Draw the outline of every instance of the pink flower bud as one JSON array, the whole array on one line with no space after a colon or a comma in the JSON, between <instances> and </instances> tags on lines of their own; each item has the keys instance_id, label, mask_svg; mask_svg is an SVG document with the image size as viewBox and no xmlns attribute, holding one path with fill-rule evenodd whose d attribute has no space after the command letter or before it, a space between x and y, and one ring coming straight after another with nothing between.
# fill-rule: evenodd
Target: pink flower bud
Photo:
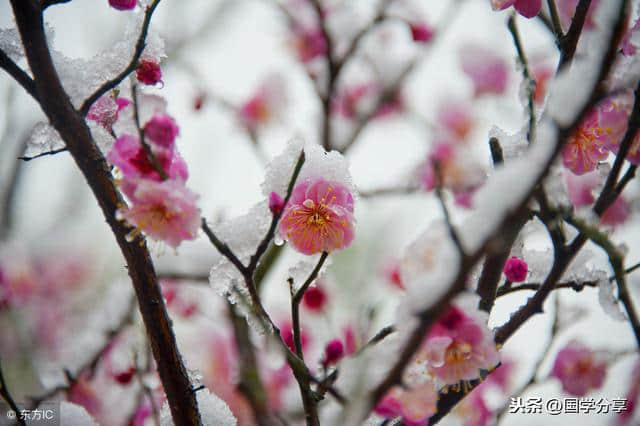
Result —
<instances>
[{"instance_id":1,"label":"pink flower bud","mask_svg":"<svg viewBox=\"0 0 640 426\"><path fill-rule=\"evenodd\" d=\"M311 311L320 312L324 310L326 306L327 302L327 295L324 289L319 286L309 288L304 294L303 301L304 306Z\"/></svg>"},{"instance_id":2,"label":"pink flower bud","mask_svg":"<svg viewBox=\"0 0 640 426\"><path fill-rule=\"evenodd\" d=\"M526 262L520 258L514 257L510 257L507 261L504 267L503 271L507 279L511 282L521 282L525 280L527 275L528 270L528 266Z\"/></svg>"},{"instance_id":3,"label":"pink flower bud","mask_svg":"<svg viewBox=\"0 0 640 426\"><path fill-rule=\"evenodd\" d=\"M156 62L148 60L141 60L136 71L136 76L139 81L144 84L149 85L154 85L162 81L162 72L159 64Z\"/></svg>"},{"instance_id":4,"label":"pink flower bud","mask_svg":"<svg viewBox=\"0 0 640 426\"><path fill-rule=\"evenodd\" d=\"M425 23L415 22L410 24L410 29L413 41L421 43L427 43L432 40L434 34L434 30Z\"/></svg>"},{"instance_id":5,"label":"pink flower bud","mask_svg":"<svg viewBox=\"0 0 640 426\"><path fill-rule=\"evenodd\" d=\"M275 192L271 192L269 198L269 208L271 212L275 215L280 213L283 210L284 206L284 200L280 195Z\"/></svg>"},{"instance_id":6,"label":"pink flower bud","mask_svg":"<svg viewBox=\"0 0 640 426\"><path fill-rule=\"evenodd\" d=\"M135 8L137 4L137 0L109 0L109 5L114 8L118 10L130 10Z\"/></svg>"},{"instance_id":7,"label":"pink flower bud","mask_svg":"<svg viewBox=\"0 0 640 426\"><path fill-rule=\"evenodd\" d=\"M325 352L324 359L322 362L325 367L337 363L344 355L344 350L343 343L338 339L334 339L327 344L325 348Z\"/></svg>"},{"instance_id":8,"label":"pink flower bud","mask_svg":"<svg viewBox=\"0 0 640 426\"><path fill-rule=\"evenodd\" d=\"M157 114L150 121L145 124L144 129L144 133L150 140L163 147L169 149L173 148L175 139L179 133L179 129L174 120L169 115L163 114Z\"/></svg>"},{"instance_id":9,"label":"pink flower bud","mask_svg":"<svg viewBox=\"0 0 640 426\"><path fill-rule=\"evenodd\" d=\"M119 384L124 386L130 383L132 379L136 372L136 367L132 366L128 368L128 369L121 372L115 374L113 378Z\"/></svg>"}]
</instances>

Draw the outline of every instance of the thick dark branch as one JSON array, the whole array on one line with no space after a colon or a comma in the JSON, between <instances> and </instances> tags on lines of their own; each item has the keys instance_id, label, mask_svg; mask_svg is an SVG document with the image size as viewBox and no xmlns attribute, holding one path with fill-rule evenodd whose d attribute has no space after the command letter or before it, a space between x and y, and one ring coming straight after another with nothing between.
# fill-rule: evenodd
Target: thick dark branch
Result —
<instances>
[{"instance_id":1,"label":"thick dark branch","mask_svg":"<svg viewBox=\"0 0 640 426\"><path fill-rule=\"evenodd\" d=\"M578 42L581 35L586 18L588 10L591 4L591 0L580 0L577 5L574 16L572 20L571 25L565 36L564 36L558 40L561 56L558 68L561 69L571 62L575 54Z\"/></svg>"},{"instance_id":2,"label":"thick dark branch","mask_svg":"<svg viewBox=\"0 0 640 426\"><path fill-rule=\"evenodd\" d=\"M21 411L17 405L8 388L6 384L5 379L3 373L1 359L0 362L0 395L7 403L11 409L15 414L17 422L22 426L26 426L25 418L21 415Z\"/></svg>"},{"instance_id":3,"label":"thick dark branch","mask_svg":"<svg viewBox=\"0 0 640 426\"><path fill-rule=\"evenodd\" d=\"M42 0L41 3L41 10L43 11L49 7L54 5L68 3L72 1L73 0Z\"/></svg>"},{"instance_id":4,"label":"thick dark branch","mask_svg":"<svg viewBox=\"0 0 640 426\"><path fill-rule=\"evenodd\" d=\"M10 76L24 88L26 92L34 98L39 103L39 97L37 92L35 83L32 78L13 61L4 51L0 50L0 68L4 69Z\"/></svg>"},{"instance_id":5,"label":"thick dark branch","mask_svg":"<svg viewBox=\"0 0 640 426\"><path fill-rule=\"evenodd\" d=\"M33 156L21 156L17 158L20 160L25 161L29 161L46 156L51 156L60 153L68 151L69 150L65 147L49 151L43 152Z\"/></svg>"},{"instance_id":6,"label":"thick dark branch","mask_svg":"<svg viewBox=\"0 0 640 426\"><path fill-rule=\"evenodd\" d=\"M73 106L58 77L47 44L42 16L39 5L29 1L10 0L39 96L41 107L62 138L92 190L115 237L127 263L128 271L135 289L140 309L153 351L161 381L166 394L174 422L178 425L201 425L195 396L191 391L191 384L177 346L175 337L146 243L141 236L129 241L128 235L132 232L131 227L116 219L116 211L126 205L114 182L108 165L92 137L84 118Z\"/></svg>"},{"instance_id":7,"label":"thick dark branch","mask_svg":"<svg viewBox=\"0 0 640 426\"><path fill-rule=\"evenodd\" d=\"M299 315L299 307L305 292L308 288L315 280L328 256L328 252L323 252L321 255L319 260L309 276L299 289L292 295L291 304L291 309L294 345L296 350L296 354L302 359L304 359L302 348Z\"/></svg>"},{"instance_id":8,"label":"thick dark branch","mask_svg":"<svg viewBox=\"0 0 640 426\"><path fill-rule=\"evenodd\" d=\"M86 116L91 106L102 96L117 86L130 74L137 68L140 57L141 56L146 45L146 39L152 16L160 0L155 0L147 6L140 34L137 41L133 56L129 64L122 72L112 79L106 82L84 101L79 111L82 116Z\"/></svg>"}]
</instances>

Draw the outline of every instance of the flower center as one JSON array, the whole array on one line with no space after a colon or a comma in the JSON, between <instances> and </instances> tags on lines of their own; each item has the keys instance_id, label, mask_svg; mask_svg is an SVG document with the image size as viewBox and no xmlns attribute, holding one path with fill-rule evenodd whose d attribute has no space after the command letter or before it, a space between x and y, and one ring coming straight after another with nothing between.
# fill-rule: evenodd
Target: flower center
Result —
<instances>
[{"instance_id":1,"label":"flower center","mask_svg":"<svg viewBox=\"0 0 640 426\"><path fill-rule=\"evenodd\" d=\"M463 342L454 342L446 349L445 358L445 364L458 363L462 362L466 360L471 356L472 348L470 344Z\"/></svg>"}]
</instances>

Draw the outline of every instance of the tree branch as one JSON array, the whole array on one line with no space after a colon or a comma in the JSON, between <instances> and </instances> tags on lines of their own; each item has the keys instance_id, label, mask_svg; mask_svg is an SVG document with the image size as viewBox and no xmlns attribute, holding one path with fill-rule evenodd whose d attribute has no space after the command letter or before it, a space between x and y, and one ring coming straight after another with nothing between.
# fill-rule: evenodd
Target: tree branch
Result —
<instances>
[{"instance_id":1,"label":"tree branch","mask_svg":"<svg viewBox=\"0 0 640 426\"><path fill-rule=\"evenodd\" d=\"M4 69L12 78L24 88L26 92L34 98L39 103L39 97L35 83L32 78L15 63L4 51L0 49L0 68Z\"/></svg>"},{"instance_id":2,"label":"tree branch","mask_svg":"<svg viewBox=\"0 0 640 426\"><path fill-rule=\"evenodd\" d=\"M160 1L161 0L154 0L147 6L140 34L137 41L133 56L129 64L122 72L112 79L106 82L84 101L80 108L79 112L83 117L87 115L91 106L102 96L117 86L137 68L140 57L141 56L146 45L146 39L152 16Z\"/></svg>"},{"instance_id":3,"label":"tree branch","mask_svg":"<svg viewBox=\"0 0 640 426\"><path fill-rule=\"evenodd\" d=\"M116 211L126 203L116 188L104 157L92 139L90 131L82 115L74 108L57 75L50 54L44 31L43 18L38 4L17 0L11 0L15 17L38 93L42 94L40 105L52 124L59 133L91 188L116 239L126 261L158 368L158 372L167 396L173 419L176 425L201 425L195 396L191 391L191 385L179 351L147 247L144 239L140 237L127 241L131 228L116 219Z\"/></svg>"},{"instance_id":4,"label":"tree branch","mask_svg":"<svg viewBox=\"0 0 640 426\"><path fill-rule=\"evenodd\" d=\"M558 69L561 69L571 62L576 51L577 46L586 18L588 10L591 4L591 0L579 0L569 29L565 35L557 40L558 45L560 49L560 60Z\"/></svg>"},{"instance_id":5,"label":"tree branch","mask_svg":"<svg viewBox=\"0 0 640 426\"><path fill-rule=\"evenodd\" d=\"M296 350L296 354L304 361L304 357L302 349L300 324L299 317L299 306L306 291L310 285L314 282L318 275L320 270L328 257L328 252L322 252L319 260L309 276L299 289L292 295L291 304L292 323L293 331L294 345Z\"/></svg>"}]
</instances>

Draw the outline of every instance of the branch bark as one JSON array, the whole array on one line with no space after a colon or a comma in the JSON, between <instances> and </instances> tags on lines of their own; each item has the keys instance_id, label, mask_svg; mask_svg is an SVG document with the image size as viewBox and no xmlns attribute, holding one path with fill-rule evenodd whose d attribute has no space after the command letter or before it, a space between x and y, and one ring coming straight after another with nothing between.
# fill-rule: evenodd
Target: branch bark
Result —
<instances>
[{"instance_id":1,"label":"branch bark","mask_svg":"<svg viewBox=\"0 0 640 426\"><path fill-rule=\"evenodd\" d=\"M42 12L38 3L15 0L11 0L12 7L35 83L36 89L42 110L59 133L91 188L116 239L126 261L158 368L159 375L166 393L175 425L201 425L198 405L179 351L145 240L139 237L131 241L126 241L131 228L116 219L116 210L126 204L116 187L104 157L93 140L83 117L73 106L59 79L52 61L44 32Z\"/></svg>"}]
</instances>

